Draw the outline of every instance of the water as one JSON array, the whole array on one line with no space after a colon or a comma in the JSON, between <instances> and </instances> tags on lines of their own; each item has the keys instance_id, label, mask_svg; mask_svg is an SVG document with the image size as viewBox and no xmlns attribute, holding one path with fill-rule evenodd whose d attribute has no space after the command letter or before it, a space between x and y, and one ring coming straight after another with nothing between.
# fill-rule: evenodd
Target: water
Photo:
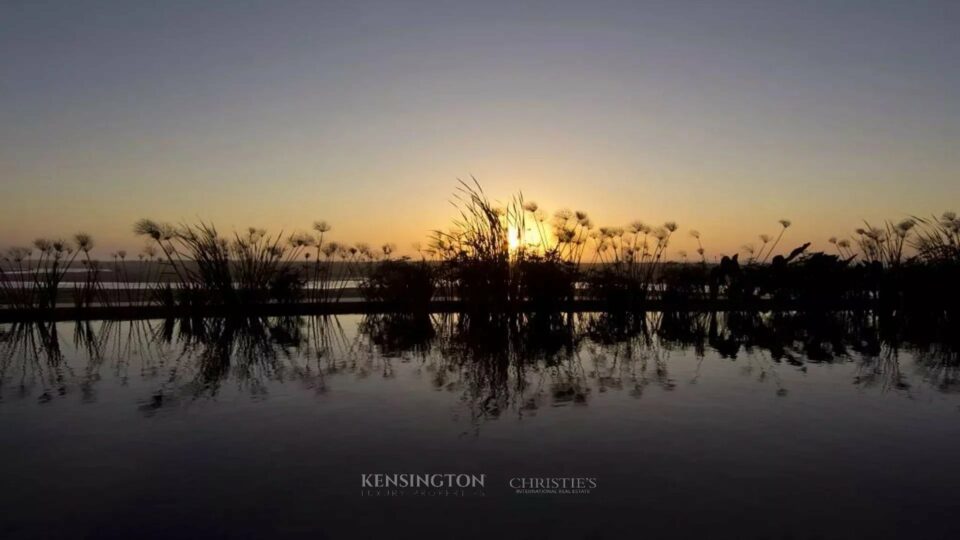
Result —
<instances>
[{"instance_id":1,"label":"water","mask_svg":"<svg viewBox=\"0 0 960 540\"><path fill-rule=\"evenodd\" d=\"M800 315L649 317L625 320L589 314L569 318L482 320L442 315L426 321L396 317L356 317L253 320L157 321L1 326L0 445L0 538L363 538L367 537L644 538L958 538L957 487L960 483L960 383L955 345L903 330L891 334L884 320L853 316L805 318ZM483 488L466 493L371 496L361 488L361 475L373 473L467 473L486 476ZM511 477L578 477L595 479L597 487L579 494L516 494L509 486Z\"/></svg>"}]
</instances>

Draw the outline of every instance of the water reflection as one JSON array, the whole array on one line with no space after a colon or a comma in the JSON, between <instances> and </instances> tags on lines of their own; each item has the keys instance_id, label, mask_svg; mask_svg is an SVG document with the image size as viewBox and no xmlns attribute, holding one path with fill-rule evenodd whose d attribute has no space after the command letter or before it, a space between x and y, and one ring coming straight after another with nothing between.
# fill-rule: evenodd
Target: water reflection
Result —
<instances>
[{"instance_id":1,"label":"water reflection","mask_svg":"<svg viewBox=\"0 0 960 540\"><path fill-rule=\"evenodd\" d=\"M286 383L320 395L329 391L334 376L350 374L358 378L396 376L395 363L411 364L435 389L456 393L476 423L510 412L523 417L545 406L585 406L595 393L618 391L640 399L649 385L672 391L679 383L670 371L672 353L696 357L697 370L685 383L698 383L703 363L736 361L740 374L770 385L775 395L786 396L790 390L782 375L785 370L804 373L812 363L855 363L852 385L909 395L918 384L943 392L960 390L960 344L955 321L935 317L924 319L869 313L728 313L569 314L435 315L378 314L361 317L301 317L82 322L72 323L26 323L0 326L0 401L35 399L39 404L78 394L82 402L92 402L112 385L127 385L132 376L150 382L151 393L140 398L140 410L148 415L200 399L217 398L227 385L259 400L269 395L271 383Z\"/></svg>"}]
</instances>

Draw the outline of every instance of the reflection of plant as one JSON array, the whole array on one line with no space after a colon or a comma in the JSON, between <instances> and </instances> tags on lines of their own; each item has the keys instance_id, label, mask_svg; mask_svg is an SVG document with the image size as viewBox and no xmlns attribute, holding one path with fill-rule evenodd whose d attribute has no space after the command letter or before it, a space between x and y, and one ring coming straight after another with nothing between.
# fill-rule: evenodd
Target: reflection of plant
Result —
<instances>
[{"instance_id":1,"label":"reflection of plant","mask_svg":"<svg viewBox=\"0 0 960 540\"><path fill-rule=\"evenodd\" d=\"M358 330L369 338L377 348L380 354L386 356L396 356L404 352L411 351L419 353L424 353L429 349L429 345L435 336L434 325L429 315L422 314L418 315L405 313L390 313L386 314L374 314L365 316L359 324Z\"/></svg>"},{"instance_id":2,"label":"reflection of plant","mask_svg":"<svg viewBox=\"0 0 960 540\"><path fill-rule=\"evenodd\" d=\"M156 383L140 407L147 415L182 403L216 396L233 386L260 399L268 397L272 384L293 381L320 394L329 389L328 377L348 373L360 377L393 377L395 361L415 363L437 389L459 393L475 424L507 414L529 415L546 405L586 405L605 392L626 391L639 398L651 387L677 391L679 378L671 367L671 352L690 348L703 357L711 348L719 357L741 362L741 373L773 386L779 396L788 392L784 369L804 370L810 362L857 362L856 385L912 393L918 380L944 393L960 389L960 347L955 319L847 312L830 314L794 312L663 313L529 314L451 314L421 317L404 314L371 315L345 328L338 317L200 319L83 323L73 324L73 349L63 352L57 324L39 323L0 326L0 398L33 396L42 403L78 392L84 401L95 401L98 381L110 374L123 383L136 376ZM907 368L904 352L910 352L912 370ZM699 369L690 382L700 380Z\"/></svg>"},{"instance_id":3,"label":"reflection of plant","mask_svg":"<svg viewBox=\"0 0 960 540\"><path fill-rule=\"evenodd\" d=\"M0 397L7 384L16 381L16 387L21 398L29 395L34 387L39 385L41 390L38 400L42 403L48 402L56 395L65 394L69 367L65 364L55 323L37 323L18 323L0 332Z\"/></svg>"},{"instance_id":4,"label":"reflection of plant","mask_svg":"<svg viewBox=\"0 0 960 540\"><path fill-rule=\"evenodd\" d=\"M865 356L860 360L854 383L864 387L878 387L883 390L909 390L909 385L901 369L899 356L896 349L885 349L881 354Z\"/></svg>"},{"instance_id":5,"label":"reflection of plant","mask_svg":"<svg viewBox=\"0 0 960 540\"><path fill-rule=\"evenodd\" d=\"M960 391L960 349L938 346L927 350L923 350L916 353L917 360L916 364L918 371L927 383L944 392L955 392Z\"/></svg>"}]
</instances>

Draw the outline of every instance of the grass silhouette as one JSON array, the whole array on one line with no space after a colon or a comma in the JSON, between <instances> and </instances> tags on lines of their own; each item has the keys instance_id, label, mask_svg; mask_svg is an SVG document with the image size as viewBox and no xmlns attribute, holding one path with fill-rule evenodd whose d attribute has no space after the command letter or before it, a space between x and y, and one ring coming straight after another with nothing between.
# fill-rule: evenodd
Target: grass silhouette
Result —
<instances>
[{"instance_id":1,"label":"grass silhouette","mask_svg":"<svg viewBox=\"0 0 960 540\"><path fill-rule=\"evenodd\" d=\"M698 260L687 262L686 253L677 252L682 261L670 260L669 248L679 226L673 221L655 227L638 220L624 226L597 226L586 212L561 209L551 215L520 192L503 205L492 201L475 178L459 183L451 202L457 213L450 227L433 231L426 249L415 247L420 260L395 256L395 245L344 244L328 238L332 227L325 221L316 221L310 232L272 233L254 227L224 235L211 223L173 225L143 218L134 225L134 232L148 243L134 261L124 250L111 253L107 264L92 255L95 243L91 234L77 233L70 241L37 239L31 248L9 247L0 262L0 303L8 313L43 313L70 302L77 313L96 308L157 306L189 310L217 306L245 309L268 304L328 305L358 298L399 311L428 312L436 301L452 303L465 312L484 313L521 309L550 312L576 308L581 303L607 311L644 311L652 306L681 308L720 302L728 309L757 309L762 302L797 308L825 308L856 304L898 309L941 310L960 303L956 278L960 265L960 220L954 212L860 227L850 237L828 239L834 253L810 252L808 242L782 254L777 251L792 223L783 218L777 236L759 235L760 244L709 263L700 231L688 232L697 243Z\"/></svg>"}]
</instances>

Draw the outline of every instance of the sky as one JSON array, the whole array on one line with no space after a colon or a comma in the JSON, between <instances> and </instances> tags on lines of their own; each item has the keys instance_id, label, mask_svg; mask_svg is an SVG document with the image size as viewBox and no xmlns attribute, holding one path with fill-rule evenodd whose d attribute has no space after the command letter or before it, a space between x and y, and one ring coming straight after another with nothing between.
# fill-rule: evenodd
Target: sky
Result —
<instances>
[{"instance_id":1,"label":"sky","mask_svg":"<svg viewBox=\"0 0 960 540\"><path fill-rule=\"evenodd\" d=\"M598 225L679 222L678 250L695 248L685 231L699 230L709 256L734 252L761 233L776 234L780 217L792 220L783 248L808 240L826 250L828 236L849 234L864 221L960 210L960 1L645 1L323 2L41 1L1 0L0 5L0 248L29 243L36 237L67 237L80 230L93 234L101 252L142 247L131 226L140 217L177 222L204 219L226 230L254 225L274 231L308 229L318 218L331 222L336 241L395 242L403 253L456 215L449 203L458 178L476 177L494 199L506 200L518 191L547 209L586 210Z\"/></svg>"}]
</instances>

